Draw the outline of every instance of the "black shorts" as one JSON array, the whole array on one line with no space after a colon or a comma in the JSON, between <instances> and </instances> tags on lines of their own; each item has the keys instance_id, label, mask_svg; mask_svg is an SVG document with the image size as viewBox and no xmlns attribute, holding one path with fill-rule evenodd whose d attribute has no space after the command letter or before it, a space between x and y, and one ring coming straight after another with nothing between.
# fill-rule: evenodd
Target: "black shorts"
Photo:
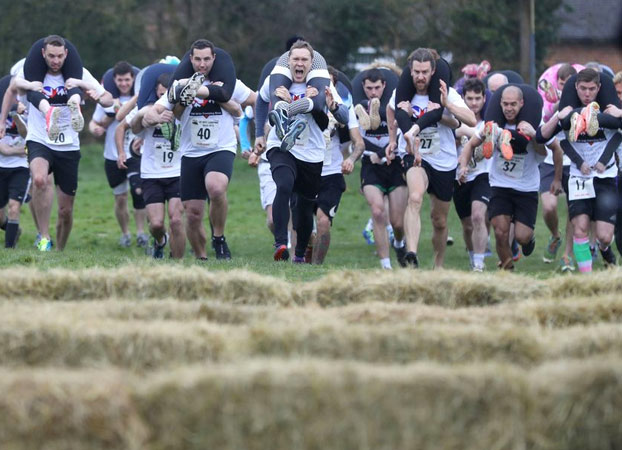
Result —
<instances>
[{"instance_id":1,"label":"black shorts","mask_svg":"<svg viewBox=\"0 0 622 450\"><path fill-rule=\"evenodd\" d=\"M140 175L141 155L137 155L133 152L131 152L131 157L126 160L127 172L127 177L130 178L136 175Z\"/></svg>"},{"instance_id":2,"label":"black shorts","mask_svg":"<svg viewBox=\"0 0 622 450\"><path fill-rule=\"evenodd\" d=\"M452 200L454 183L456 175L456 168L449 171L441 171L434 169L427 161L423 160L421 166L426 172L428 179L428 185L427 192L442 201L448 202ZM409 154L404 156L404 168L406 172L413 167L414 161L414 156Z\"/></svg>"},{"instance_id":3,"label":"black shorts","mask_svg":"<svg viewBox=\"0 0 622 450\"><path fill-rule=\"evenodd\" d=\"M192 157L182 156L181 162L180 192L182 201L191 200L206 200L208 196L205 183L205 177L210 172L219 172L225 174L230 181L232 176L235 154L227 150L222 150L198 157Z\"/></svg>"},{"instance_id":4,"label":"black shorts","mask_svg":"<svg viewBox=\"0 0 622 450\"><path fill-rule=\"evenodd\" d=\"M105 159L105 171L108 182L110 188L114 188L125 182L128 174L127 169L122 169L118 168L116 160L111 160Z\"/></svg>"},{"instance_id":5,"label":"black shorts","mask_svg":"<svg viewBox=\"0 0 622 450\"><path fill-rule=\"evenodd\" d=\"M406 185L404 174L404 170L402 166L399 158L394 159L390 165L382 164L372 164L368 156L362 158L362 165L360 174L361 188L367 185L372 185L377 187L385 195L390 193L398 187Z\"/></svg>"},{"instance_id":6,"label":"black shorts","mask_svg":"<svg viewBox=\"0 0 622 450\"><path fill-rule=\"evenodd\" d=\"M471 181L463 184L459 184L455 180L454 185L453 199L456 211L461 220L471 216L471 206L473 201L479 201L487 205L489 204L491 193L491 189L489 183L488 173L482 173Z\"/></svg>"},{"instance_id":7,"label":"black shorts","mask_svg":"<svg viewBox=\"0 0 622 450\"><path fill-rule=\"evenodd\" d=\"M546 163L542 163L539 165L540 177L540 186L539 191L540 193L549 192L552 182L554 178L554 165ZM564 165L562 175L562 186L565 192L567 192L567 180L569 176L570 167Z\"/></svg>"},{"instance_id":8,"label":"black shorts","mask_svg":"<svg viewBox=\"0 0 622 450\"><path fill-rule=\"evenodd\" d=\"M26 144L29 164L37 157L45 159L49 164L49 168L48 173L53 173L55 185L59 187L63 193L71 196L75 196L78 185L78 168L81 155L79 150L71 151L59 151L53 150L40 143L28 140Z\"/></svg>"},{"instance_id":9,"label":"black shorts","mask_svg":"<svg viewBox=\"0 0 622 450\"><path fill-rule=\"evenodd\" d=\"M568 215L570 219L582 214L588 215L592 221L601 221L616 225L616 216L618 204L618 196L616 178L597 178L593 178L595 197L590 199L578 200L568 200Z\"/></svg>"},{"instance_id":10,"label":"black shorts","mask_svg":"<svg viewBox=\"0 0 622 450\"><path fill-rule=\"evenodd\" d=\"M329 218L332 225L332 221L337 211L341 197L346 188L345 177L341 174L333 174L331 175L323 176L321 179L320 190L317 197L316 206L324 212Z\"/></svg>"},{"instance_id":11,"label":"black shorts","mask_svg":"<svg viewBox=\"0 0 622 450\"><path fill-rule=\"evenodd\" d=\"M173 198L180 198L180 177L170 177L172 178L148 179L142 179L142 184L143 192L142 194L145 204L163 203Z\"/></svg>"},{"instance_id":12,"label":"black shorts","mask_svg":"<svg viewBox=\"0 0 622 450\"><path fill-rule=\"evenodd\" d=\"M491 187L491 196L489 206L489 215L490 219L500 215L506 215L511 217L512 222L520 222L534 230L537 218L538 200L538 192L523 192L510 188Z\"/></svg>"},{"instance_id":13,"label":"black shorts","mask_svg":"<svg viewBox=\"0 0 622 450\"><path fill-rule=\"evenodd\" d=\"M323 162L314 163L302 161L296 158L289 152L283 152L276 148L269 150L267 156L270 163L270 168L274 179L276 169L284 166L290 168L294 175L294 180L293 192L302 197L308 200L314 201L317 197L321 186L321 175ZM278 185L276 178L274 182Z\"/></svg>"},{"instance_id":14,"label":"black shorts","mask_svg":"<svg viewBox=\"0 0 622 450\"><path fill-rule=\"evenodd\" d=\"M6 206L9 200L14 200L23 203L26 201L30 178L30 172L28 168L21 167L13 168L4 168L0 167L0 208Z\"/></svg>"}]
</instances>

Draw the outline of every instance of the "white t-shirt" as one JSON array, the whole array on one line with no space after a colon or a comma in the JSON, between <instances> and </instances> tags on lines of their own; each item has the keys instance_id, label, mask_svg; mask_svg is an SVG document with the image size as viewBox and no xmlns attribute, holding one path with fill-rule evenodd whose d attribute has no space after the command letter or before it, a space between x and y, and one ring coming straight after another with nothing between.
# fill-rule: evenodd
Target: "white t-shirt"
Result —
<instances>
[{"instance_id":1,"label":"white t-shirt","mask_svg":"<svg viewBox=\"0 0 622 450\"><path fill-rule=\"evenodd\" d=\"M334 174L342 174L341 167L343 160L343 155L341 151L341 145L338 131L332 136L330 144L326 150L322 171L322 176L326 176ZM348 124L348 130L358 128L359 124L352 106L348 108L349 115Z\"/></svg>"},{"instance_id":2,"label":"white t-shirt","mask_svg":"<svg viewBox=\"0 0 622 450\"><path fill-rule=\"evenodd\" d=\"M25 144L25 140L18 134L13 117L8 117L6 123L6 134L0 141L4 144L11 146L22 146ZM0 153L0 167L5 168L17 168L19 167L28 168L27 156L7 156Z\"/></svg>"},{"instance_id":3,"label":"white t-shirt","mask_svg":"<svg viewBox=\"0 0 622 450\"><path fill-rule=\"evenodd\" d=\"M115 118L106 129L103 155L105 159L116 161L118 157L117 147L115 141L115 133L119 123ZM106 116L106 113L104 109L101 105L97 104L93 116L93 120L99 123L103 121ZM130 158L131 154L129 151L129 144L133 136L130 130L127 130L125 134L124 143L124 149L127 157ZM119 99L120 103L123 104L130 100L131 96L121 96Z\"/></svg>"},{"instance_id":4,"label":"white t-shirt","mask_svg":"<svg viewBox=\"0 0 622 450\"><path fill-rule=\"evenodd\" d=\"M442 124L438 123L420 131L419 136L421 140L419 149L422 159L429 163L435 169L441 171L451 171L457 167L457 152L454 135L452 129ZM429 96L425 95L415 95L411 101L412 108L416 117L420 117L427 112L429 100ZM456 90L450 87L448 93L448 102L462 107L467 108L462 97L458 94ZM401 131L398 135L398 154L403 157L406 153L406 142ZM390 101L390 107L395 111L395 90ZM446 107L443 114L446 117L454 117Z\"/></svg>"},{"instance_id":5,"label":"white t-shirt","mask_svg":"<svg viewBox=\"0 0 622 450\"><path fill-rule=\"evenodd\" d=\"M604 151L607 144L618 131L600 128L595 137L586 137L584 140L584 135L580 136L578 141L571 144L575 150L590 167L593 167L599 160ZM612 178L617 176L618 171L613 154L611 158L605 165L607 168L602 174L593 170L589 176L595 178ZM582 176L580 169L574 164L570 164L570 176Z\"/></svg>"},{"instance_id":6,"label":"white t-shirt","mask_svg":"<svg viewBox=\"0 0 622 450\"><path fill-rule=\"evenodd\" d=\"M181 158L181 149L173 150L170 141L164 138L158 125L144 130L140 135L144 140L142 148L141 166L140 170L141 174L141 178L152 179L178 177L180 176ZM176 121L176 125L180 125L179 121Z\"/></svg>"},{"instance_id":7,"label":"white t-shirt","mask_svg":"<svg viewBox=\"0 0 622 450\"><path fill-rule=\"evenodd\" d=\"M207 99L195 98L191 106L186 107L180 119L182 128L180 145L181 155L188 157L200 157L218 151L230 151L235 153L237 149L237 140L234 127L234 118L215 101ZM238 80L231 99L240 104L244 102L250 94L250 89L245 86L238 87ZM175 105L168 102L167 98L164 94L157 102L168 110L173 110ZM210 81L206 80L203 85L209 87Z\"/></svg>"},{"instance_id":8,"label":"white t-shirt","mask_svg":"<svg viewBox=\"0 0 622 450\"><path fill-rule=\"evenodd\" d=\"M547 155L543 162L545 164L554 165L553 157L553 153L551 149L547 146L546 145ZM563 156L563 166L565 167L570 165L571 161L569 157L564 153ZM566 137L563 131L560 131L556 136L556 138L560 141L564 139L566 139Z\"/></svg>"},{"instance_id":9,"label":"white t-shirt","mask_svg":"<svg viewBox=\"0 0 622 450\"><path fill-rule=\"evenodd\" d=\"M29 124L26 140L37 142L55 151L75 151L80 149L79 134L75 132L71 126L71 118L69 109L67 106L68 97L64 86L65 82L62 74L52 75L47 73L44 79L43 86L45 96L51 105L60 108L60 114L58 122L59 128L59 136L53 141L50 140L46 131L46 120L44 115L32 104L28 103ZM23 77L23 72L17 75Z\"/></svg>"},{"instance_id":10,"label":"white t-shirt","mask_svg":"<svg viewBox=\"0 0 622 450\"><path fill-rule=\"evenodd\" d=\"M500 151L495 150L491 159L489 175L490 187L510 188L522 192L535 192L539 191L540 181L539 163L544 160L544 156L537 154L531 140L527 146L527 152L522 154L514 154L513 158L509 161L505 160ZM516 125L506 125L504 129L515 130Z\"/></svg>"},{"instance_id":11,"label":"white t-shirt","mask_svg":"<svg viewBox=\"0 0 622 450\"><path fill-rule=\"evenodd\" d=\"M489 171L491 159L484 158L478 162L475 162L473 157L467 166L468 169L466 177L466 181L467 183L474 180L475 178L483 173L488 173ZM476 124L477 133L481 134L484 126L484 121L482 120ZM461 154L463 149L463 145L457 145L457 152L458 158ZM455 175L458 176L458 173Z\"/></svg>"},{"instance_id":12,"label":"white t-shirt","mask_svg":"<svg viewBox=\"0 0 622 450\"><path fill-rule=\"evenodd\" d=\"M315 163L324 161L326 146L322 132L313 117L311 113L301 114L307 120L307 126L290 151L295 158L302 161ZM293 101L306 97L306 83L292 83L289 89L289 91ZM280 147L281 143L273 127L267 137L267 149L271 149L275 147ZM270 102L269 87L265 82L260 91L261 99Z\"/></svg>"}]
</instances>

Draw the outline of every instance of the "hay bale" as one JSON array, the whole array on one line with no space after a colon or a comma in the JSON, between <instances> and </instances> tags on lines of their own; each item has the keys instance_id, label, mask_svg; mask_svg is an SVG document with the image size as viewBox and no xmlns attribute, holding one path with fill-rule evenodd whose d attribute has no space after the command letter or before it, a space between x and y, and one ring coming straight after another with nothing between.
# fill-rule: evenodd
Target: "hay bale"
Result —
<instances>
[{"instance_id":1,"label":"hay bale","mask_svg":"<svg viewBox=\"0 0 622 450\"><path fill-rule=\"evenodd\" d=\"M54 370L34 371L14 371L0 370L0 448L10 450L26 450L37 449L56 450L79 449L143 449L146 441L148 429L139 417L131 391L122 373L91 371L76 373Z\"/></svg>"},{"instance_id":2,"label":"hay bale","mask_svg":"<svg viewBox=\"0 0 622 450\"><path fill-rule=\"evenodd\" d=\"M275 450L310 449L444 449L523 448L524 436L525 388L520 372L503 366L486 365L475 368L453 368L428 365L374 367L360 364L318 361L272 361L248 361L241 364L182 370L158 377L139 389L139 408L152 433L148 446L154 449L271 449Z\"/></svg>"},{"instance_id":3,"label":"hay bale","mask_svg":"<svg viewBox=\"0 0 622 450\"><path fill-rule=\"evenodd\" d=\"M530 373L527 378L532 392L532 402L529 408L527 427L529 448L540 449L622 449L622 360L618 359L595 359L580 361L562 361L546 364Z\"/></svg>"},{"instance_id":4,"label":"hay bale","mask_svg":"<svg viewBox=\"0 0 622 450\"><path fill-rule=\"evenodd\" d=\"M374 301L419 303L439 305L449 307L490 305L505 302L512 302L547 293L546 283L527 277L501 273L476 276L462 272L452 271L422 271L414 273L406 270L397 270L392 272L382 271L372 272L352 271L334 272L318 280L302 285L300 290L294 293L296 303L303 304L313 299L323 306L333 306Z\"/></svg>"},{"instance_id":5,"label":"hay bale","mask_svg":"<svg viewBox=\"0 0 622 450\"><path fill-rule=\"evenodd\" d=\"M563 298L576 296L593 297L606 294L618 294L622 289L622 268L614 268L604 271L597 271L587 275L569 277L563 276L558 276L551 279L547 282L550 288L551 295L559 298Z\"/></svg>"}]
</instances>

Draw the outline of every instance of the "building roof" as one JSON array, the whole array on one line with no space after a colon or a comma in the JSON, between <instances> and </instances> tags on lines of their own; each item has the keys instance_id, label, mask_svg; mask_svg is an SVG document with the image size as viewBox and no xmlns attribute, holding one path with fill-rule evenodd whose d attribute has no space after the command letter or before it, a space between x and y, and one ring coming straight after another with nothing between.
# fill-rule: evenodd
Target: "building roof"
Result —
<instances>
[{"instance_id":1,"label":"building roof","mask_svg":"<svg viewBox=\"0 0 622 450\"><path fill-rule=\"evenodd\" d=\"M559 30L558 37L563 40L580 41L611 41L619 39L622 16L622 0L595 0L591 1L581 0L563 0L562 6L556 11L556 15L561 25Z\"/></svg>"}]
</instances>

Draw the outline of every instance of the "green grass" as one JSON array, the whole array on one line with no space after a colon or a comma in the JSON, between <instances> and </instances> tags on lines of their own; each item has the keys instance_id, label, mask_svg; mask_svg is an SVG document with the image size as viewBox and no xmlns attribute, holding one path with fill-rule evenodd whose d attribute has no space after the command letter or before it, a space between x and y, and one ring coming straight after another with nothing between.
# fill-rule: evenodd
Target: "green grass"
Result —
<instances>
[{"instance_id":1,"label":"green grass","mask_svg":"<svg viewBox=\"0 0 622 450\"><path fill-rule=\"evenodd\" d=\"M324 266L296 266L284 263L277 264L272 261L272 236L265 225L265 214L260 205L258 181L255 169L248 166L245 160L237 157L229 193L229 214L226 226L226 234L234 259L229 262L217 262L210 248L208 252L209 262L203 263L207 270L227 270L233 268L243 268L292 280L312 280L336 269L378 269L379 265L374 246L367 246L360 233L370 215L366 202L359 192L359 163L355 172L346 178L348 187L342 198L332 231L331 245ZM28 207L23 208L21 222L23 232L18 249L12 251L0 249L0 263L4 266L32 266L44 269L53 268L115 267L122 265L188 265L197 264L189 254L182 262L153 261L138 248L123 249L118 246L120 231L113 213L113 196L105 178L101 146L96 144L83 147L79 176L79 185L74 212L74 227L64 252L39 253L32 245L36 233ZM537 227L537 247L531 258L522 258L517 265L517 272L532 274L539 277L547 277L553 274L557 266L544 264L541 256L548 239L548 232L540 216ZM460 222L452 206L449 217L449 230L456 243L446 250L446 268L468 270L468 258L464 249ZM422 218L422 235L419 252L421 266L425 269L432 269L431 224L429 218L429 206L426 198ZM487 267L493 271L497 257L487 258ZM564 223L566 213L560 208L560 223ZM52 227L55 226L56 210L52 214ZM398 267L393 253L393 266ZM132 223L132 233L135 238L135 230Z\"/></svg>"}]
</instances>

